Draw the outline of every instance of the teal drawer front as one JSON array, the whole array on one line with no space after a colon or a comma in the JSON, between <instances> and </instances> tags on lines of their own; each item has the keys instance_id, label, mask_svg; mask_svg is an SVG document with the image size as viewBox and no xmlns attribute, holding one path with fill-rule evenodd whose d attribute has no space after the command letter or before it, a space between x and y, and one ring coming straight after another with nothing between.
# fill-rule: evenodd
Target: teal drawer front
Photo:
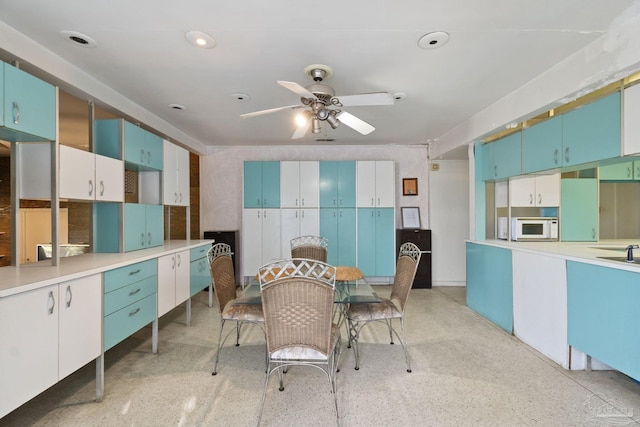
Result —
<instances>
[{"instance_id":1,"label":"teal drawer front","mask_svg":"<svg viewBox=\"0 0 640 427\"><path fill-rule=\"evenodd\" d=\"M132 264L128 266L108 271L104 273L104 283L105 293L107 293L130 284L152 276L157 276L157 259L150 260L138 263Z\"/></svg>"},{"instance_id":2,"label":"teal drawer front","mask_svg":"<svg viewBox=\"0 0 640 427\"><path fill-rule=\"evenodd\" d=\"M190 283L191 297L203 289L211 285L211 279L209 267L208 262L206 258L194 261L190 263Z\"/></svg>"},{"instance_id":3,"label":"teal drawer front","mask_svg":"<svg viewBox=\"0 0 640 427\"><path fill-rule=\"evenodd\" d=\"M210 247L209 245L204 245L206 246L201 246L194 248L193 247L190 251L190 261L194 261L196 260L207 256L207 251L208 251Z\"/></svg>"},{"instance_id":4,"label":"teal drawer front","mask_svg":"<svg viewBox=\"0 0 640 427\"><path fill-rule=\"evenodd\" d=\"M141 299L157 292L157 277L153 276L142 280L108 293L104 297L104 315L106 316Z\"/></svg>"},{"instance_id":5,"label":"teal drawer front","mask_svg":"<svg viewBox=\"0 0 640 427\"><path fill-rule=\"evenodd\" d=\"M104 351L106 351L146 325L155 320L156 316L156 295L155 293L105 317L104 322Z\"/></svg>"}]
</instances>

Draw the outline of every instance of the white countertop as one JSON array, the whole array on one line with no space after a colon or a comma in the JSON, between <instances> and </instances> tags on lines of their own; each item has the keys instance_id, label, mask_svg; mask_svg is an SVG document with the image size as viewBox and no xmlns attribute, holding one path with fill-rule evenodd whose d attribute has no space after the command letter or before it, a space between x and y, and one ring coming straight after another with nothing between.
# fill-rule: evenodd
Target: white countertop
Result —
<instances>
[{"instance_id":1,"label":"white countertop","mask_svg":"<svg viewBox=\"0 0 640 427\"><path fill-rule=\"evenodd\" d=\"M631 244L640 244L640 239L636 240L628 239L613 239L611 240L601 240L597 242L524 242L500 240L470 241L472 243L481 244L549 256L556 257L579 262L586 262L592 264L636 272L640 272L640 264L629 263L618 261L603 259L597 257L626 257L625 247ZM634 249L634 258L640 259L640 249Z\"/></svg>"},{"instance_id":2,"label":"white countertop","mask_svg":"<svg viewBox=\"0 0 640 427\"><path fill-rule=\"evenodd\" d=\"M51 266L51 260L46 260L35 263L23 264L19 266L5 267L0 268L0 298L62 282L90 275L125 266L136 262L140 262L181 251L205 245L211 245L212 240L173 240L165 241L163 246L123 253L91 253L69 257L60 258L60 266Z\"/></svg>"}]
</instances>

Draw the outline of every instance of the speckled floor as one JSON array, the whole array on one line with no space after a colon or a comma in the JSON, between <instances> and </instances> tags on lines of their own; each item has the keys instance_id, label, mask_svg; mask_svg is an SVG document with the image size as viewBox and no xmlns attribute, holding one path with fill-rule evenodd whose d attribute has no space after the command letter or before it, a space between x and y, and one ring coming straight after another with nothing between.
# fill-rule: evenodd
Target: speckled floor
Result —
<instances>
[{"instance_id":1,"label":"speckled floor","mask_svg":"<svg viewBox=\"0 0 640 427\"><path fill-rule=\"evenodd\" d=\"M369 325L363 332L361 339L361 369L355 372L353 355L344 344L338 381L338 402L341 426L585 426L637 424L640 419L640 384L614 371L582 372L566 371L517 339L508 335L467 308L464 302L464 288L438 287L412 291L406 322L414 372L406 373L401 346L388 346L388 335L383 325ZM150 328L144 329L106 353L105 396L101 403L95 403L95 364L88 365L0 420L2 426L249 426L256 424L264 378L264 340L260 328L245 329L240 348L229 344L223 349L218 376L211 376L215 339L219 325L217 308L207 308L207 294L203 292L194 298L192 326L184 326L184 306L178 307L160 320L159 354L151 354ZM270 381L262 426L335 426L335 412L328 382L319 370L292 367L285 377L285 391L278 392L276 376ZM376 287L380 294L387 294L389 287Z\"/></svg>"}]
</instances>

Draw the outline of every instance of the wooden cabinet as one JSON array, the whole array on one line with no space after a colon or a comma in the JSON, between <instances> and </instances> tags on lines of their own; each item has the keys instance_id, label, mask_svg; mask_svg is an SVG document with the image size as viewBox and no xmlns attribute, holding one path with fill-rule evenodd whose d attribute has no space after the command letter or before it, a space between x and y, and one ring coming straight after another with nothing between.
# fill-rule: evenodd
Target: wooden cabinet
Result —
<instances>
[{"instance_id":1,"label":"wooden cabinet","mask_svg":"<svg viewBox=\"0 0 640 427\"><path fill-rule=\"evenodd\" d=\"M562 241L598 241L598 180L587 178L567 178L561 180L561 201L560 234Z\"/></svg>"},{"instance_id":2,"label":"wooden cabinet","mask_svg":"<svg viewBox=\"0 0 640 427\"><path fill-rule=\"evenodd\" d=\"M356 207L356 161L320 161L320 208Z\"/></svg>"},{"instance_id":3,"label":"wooden cabinet","mask_svg":"<svg viewBox=\"0 0 640 427\"><path fill-rule=\"evenodd\" d=\"M0 139L11 141L52 141L56 139L57 107L56 88L49 84L9 64L0 63L2 82L4 93L0 92L2 99L2 129L0 129Z\"/></svg>"},{"instance_id":4,"label":"wooden cabinet","mask_svg":"<svg viewBox=\"0 0 640 427\"><path fill-rule=\"evenodd\" d=\"M189 153L188 151L168 141L163 140L163 205L186 206L190 205L190 192Z\"/></svg>"},{"instance_id":5,"label":"wooden cabinet","mask_svg":"<svg viewBox=\"0 0 640 427\"><path fill-rule=\"evenodd\" d=\"M108 350L117 344L157 318L157 285L158 263L157 259L148 260L104 272L104 351Z\"/></svg>"},{"instance_id":6,"label":"wooden cabinet","mask_svg":"<svg viewBox=\"0 0 640 427\"><path fill-rule=\"evenodd\" d=\"M621 156L621 109L620 92L616 92L608 96L580 107L563 115L563 131L562 135L563 147L563 166L576 165Z\"/></svg>"},{"instance_id":7,"label":"wooden cabinet","mask_svg":"<svg viewBox=\"0 0 640 427\"><path fill-rule=\"evenodd\" d=\"M280 164L280 199L282 208L311 208L319 206L319 161L282 161Z\"/></svg>"},{"instance_id":8,"label":"wooden cabinet","mask_svg":"<svg viewBox=\"0 0 640 427\"><path fill-rule=\"evenodd\" d=\"M244 161L244 180L244 204L244 208L267 208L272 209L280 207L280 162L276 161Z\"/></svg>"},{"instance_id":9,"label":"wooden cabinet","mask_svg":"<svg viewBox=\"0 0 640 427\"><path fill-rule=\"evenodd\" d=\"M122 160L114 159L66 146L60 146L60 197L69 199L124 202L124 168Z\"/></svg>"},{"instance_id":10,"label":"wooden cabinet","mask_svg":"<svg viewBox=\"0 0 640 427\"><path fill-rule=\"evenodd\" d=\"M521 132L517 132L490 143L481 146L483 160L482 163L483 171L482 175L485 180L501 179L519 175L521 174Z\"/></svg>"},{"instance_id":11,"label":"wooden cabinet","mask_svg":"<svg viewBox=\"0 0 640 427\"><path fill-rule=\"evenodd\" d=\"M511 334L513 330L513 295L512 272L512 250L466 242L466 281L467 285L466 294L467 303L469 307Z\"/></svg>"},{"instance_id":12,"label":"wooden cabinet","mask_svg":"<svg viewBox=\"0 0 640 427\"><path fill-rule=\"evenodd\" d=\"M158 301L158 317L162 316L183 302L190 298L190 255L189 251L183 251L163 256L158 258L158 288L157 293Z\"/></svg>"},{"instance_id":13,"label":"wooden cabinet","mask_svg":"<svg viewBox=\"0 0 640 427\"><path fill-rule=\"evenodd\" d=\"M124 206L124 252L163 245L164 240L163 219L163 210L161 205L153 205L126 203Z\"/></svg>"},{"instance_id":14,"label":"wooden cabinet","mask_svg":"<svg viewBox=\"0 0 640 427\"><path fill-rule=\"evenodd\" d=\"M357 266L356 241L356 208L333 209L329 208L320 208L320 235L328 239L327 263L332 265Z\"/></svg>"},{"instance_id":15,"label":"wooden cabinet","mask_svg":"<svg viewBox=\"0 0 640 427\"><path fill-rule=\"evenodd\" d=\"M242 244L243 256L243 276L254 276L262 265L270 261L281 258L281 234L280 227L281 209L243 209L243 216Z\"/></svg>"},{"instance_id":16,"label":"wooden cabinet","mask_svg":"<svg viewBox=\"0 0 640 427\"><path fill-rule=\"evenodd\" d=\"M290 243L291 239L299 236L308 235L319 235L319 209L315 208L309 208L307 209L281 209L281 249L280 253L283 258L289 257L291 252Z\"/></svg>"},{"instance_id":17,"label":"wooden cabinet","mask_svg":"<svg viewBox=\"0 0 640 427\"><path fill-rule=\"evenodd\" d=\"M376 208L391 207L395 207L395 170L393 161L357 161L357 206Z\"/></svg>"},{"instance_id":18,"label":"wooden cabinet","mask_svg":"<svg viewBox=\"0 0 640 427\"><path fill-rule=\"evenodd\" d=\"M357 226L358 230L357 239L357 266L362 271L365 276L394 276L395 272L395 247L394 243L395 227L394 208L357 208Z\"/></svg>"},{"instance_id":19,"label":"wooden cabinet","mask_svg":"<svg viewBox=\"0 0 640 427\"><path fill-rule=\"evenodd\" d=\"M512 207L556 207L560 205L560 173L556 174L523 176L509 179L509 199Z\"/></svg>"},{"instance_id":20,"label":"wooden cabinet","mask_svg":"<svg viewBox=\"0 0 640 427\"><path fill-rule=\"evenodd\" d=\"M211 279L210 270L207 253L209 246L202 246L190 250L190 292L190 296L193 296L205 288L211 286Z\"/></svg>"},{"instance_id":21,"label":"wooden cabinet","mask_svg":"<svg viewBox=\"0 0 640 427\"><path fill-rule=\"evenodd\" d=\"M523 160L522 173L529 173L547 170L563 166L562 120L562 116L556 116L530 127L522 131L522 156Z\"/></svg>"},{"instance_id":22,"label":"wooden cabinet","mask_svg":"<svg viewBox=\"0 0 640 427\"><path fill-rule=\"evenodd\" d=\"M568 344L581 351L635 379L640 379L640 361L637 356L640 352L640 333L636 327L639 317L637 303L640 296L639 273L572 261L567 261L567 324Z\"/></svg>"}]
</instances>

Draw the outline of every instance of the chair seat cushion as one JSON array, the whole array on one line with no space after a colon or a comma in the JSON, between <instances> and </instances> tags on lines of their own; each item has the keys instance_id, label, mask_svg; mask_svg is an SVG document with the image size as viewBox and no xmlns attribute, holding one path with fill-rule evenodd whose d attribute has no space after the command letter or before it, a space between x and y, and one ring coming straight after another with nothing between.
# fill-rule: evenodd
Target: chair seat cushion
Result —
<instances>
[{"instance_id":1,"label":"chair seat cushion","mask_svg":"<svg viewBox=\"0 0 640 427\"><path fill-rule=\"evenodd\" d=\"M351 321L358 322L363 322L393 318L402 318L402 313L394 303L390 299L382 298L380 303L354 303L349 306L347 316Z\"/></svg>"},{"instance_id":2,"label":"chair seat cushion","mask_svg":"<svg viewBox=\"0 0 640 427\"><path fill-rule=\"evenodd\" d=\"M244 321L253 322L264 322L264 316L261 304L234 304L235 300L231 300L226 305L221 316L225 320Z\"/></svg>"},{"instance_id":3,"label":"chair seat cushion","mask_svg":"<svg viewBox=\"0 0 640 427\"><path fill-rule=\"evenodd\" d=\"M273 360L299 360L320 361L324 361L328 360L329 355L312 348L299 346L293 346L275 350L277 351L272 352L270 358ZM331 345L330 349L333 350L337 344L341 339L340 330L336 324L332 324L331 336Z\"/></svg>"}]
</instances>

